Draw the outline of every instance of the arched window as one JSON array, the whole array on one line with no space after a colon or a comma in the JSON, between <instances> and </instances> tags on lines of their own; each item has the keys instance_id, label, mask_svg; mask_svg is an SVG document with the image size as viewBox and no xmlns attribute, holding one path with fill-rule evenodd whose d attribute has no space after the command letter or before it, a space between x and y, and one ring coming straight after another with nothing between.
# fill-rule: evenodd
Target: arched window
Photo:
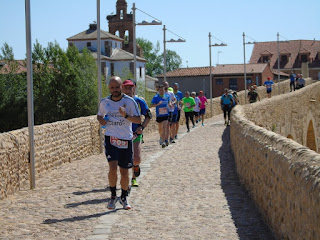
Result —
<instances>
[{"instance_id":1,"label":"arched window","mask_svg":"<svg viewBox=\"0 0 320 240\"><path fill-rule=\"evenodd\" d=\"M312 150L317 151L316 140L314 130L313 123L311 119L308 126L307 135L307 147L311 149Z\"/></svg>"},{"instance_id":2,"label":"arched window","mask_svg":"<svg viewBox=\"0 0 320 240\"><path fill-rule=\"evenodd\" d=\"M115 32L115 35L118 37L120 37L120 34L118 30Z\"/></svg>"},{"instance_id":3,"label":"arched window","mask_svg":"<svg viewBox=\"0 0 320 240\"><path fill-rule=\"evenodd\" d=\"M125 40L124 43L126 47L129 43L129 31L127 30L126 29L124 39Z\"/></svg>"}]
</instances>

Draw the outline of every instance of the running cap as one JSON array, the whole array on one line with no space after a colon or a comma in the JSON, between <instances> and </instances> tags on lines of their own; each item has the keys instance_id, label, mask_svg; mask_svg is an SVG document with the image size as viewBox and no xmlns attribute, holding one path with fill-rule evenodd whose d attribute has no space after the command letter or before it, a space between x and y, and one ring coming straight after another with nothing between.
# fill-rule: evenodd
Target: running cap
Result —
<instances>
[{"instance_id":1,"label":"running cap","mask_svg":"<svg viewBox=\"0 0 320 240\"><path fill-rule=\"evenodd\" d=\"M269 77L266 79L270 80L272 78Z\"/></svg>"},{"instance_id":2,"label":"running cap","mask_svg":"<svg viewBox=\"0 0 320 240\"><path fill-rule=\"evenodd\" d=\"M200 89L199 93L203 93L202 89L201 91Z\"/></svg>"},{"instance_id":3,"label":"running cap","mask_svg":"<svg viewBox=\"0 0 320 240\"><path fill-rule=\"evenodd\" d=\"M196 95L196 92L191 92L191 95Z\"/></svg>"},{"instance_id":4,"label":"running cap","mask_svg":"<svg viewBox=\"0 0 320 240\"><path fill-rule=\"evenodd\" d=\"M173 88L171 87L169 87L168 90L168 92L173 92Z\"/></svg>"},{"instance_id":5,"label":"running cap","mask_svg":"<svg viewBox=\"0 0 320 240\"><path fill-rule=\"evenodd\" d=\"M172 84L175 85L179 87L179 84L177 83Z\"/></svg>"},{"instance_id":6,"label":"running cap","mask_svg":"<svg viewBox=\"0 0 320 240\"><path fill-rule=\"evenodd\" d=\"M133 82L130 80L125 80L122 84L122 86L135 86Z\"/></svg>"}]
</instances>

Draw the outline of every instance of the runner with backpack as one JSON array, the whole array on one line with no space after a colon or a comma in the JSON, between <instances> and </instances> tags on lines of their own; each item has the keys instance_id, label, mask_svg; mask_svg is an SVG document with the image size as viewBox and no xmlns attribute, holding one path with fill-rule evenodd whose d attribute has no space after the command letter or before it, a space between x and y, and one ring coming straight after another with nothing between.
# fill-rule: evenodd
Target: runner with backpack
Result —
<instances>
[{"instance_id":1,"label":"runner with backpack","mask_svg":"<svg viewBox=\"0 0 320 240\"><path fill-rule=\"evenodd\" d=\"M230 115L232 108L235 104L235 102L234 98L227 88L224 89L224 94L222 95L220 103L221 107L222 111L223 109L224 115L225 125L229 126L230 124ZM228 115L228 121L227 118L227 113Z\"/></svg>"}]
</instances>

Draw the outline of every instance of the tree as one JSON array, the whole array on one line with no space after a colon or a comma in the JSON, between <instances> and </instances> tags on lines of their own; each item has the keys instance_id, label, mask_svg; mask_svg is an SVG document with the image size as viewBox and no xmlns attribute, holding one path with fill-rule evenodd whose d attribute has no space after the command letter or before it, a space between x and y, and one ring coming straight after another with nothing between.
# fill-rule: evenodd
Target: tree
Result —
<instances>
[{"instance_id":1,"label":"tree","mask_svg":"<svg viewBox=\"0 0 320 240\"><path fill-rule=\"evenodd\" d=\"M150 76L155 76L159 74L163 73L163 54L160 54L160 44L158 41L156 47L154 47L152 42L148 40L141 38L137 38L137 42L142 49L143 51L144 57L147 61L146 66L146 74ZM180 67L182 63L182 60L180 56L174 51L170 50L166 50L166 59L167 71L171 71Z\"/></svg>"}]
</instances>

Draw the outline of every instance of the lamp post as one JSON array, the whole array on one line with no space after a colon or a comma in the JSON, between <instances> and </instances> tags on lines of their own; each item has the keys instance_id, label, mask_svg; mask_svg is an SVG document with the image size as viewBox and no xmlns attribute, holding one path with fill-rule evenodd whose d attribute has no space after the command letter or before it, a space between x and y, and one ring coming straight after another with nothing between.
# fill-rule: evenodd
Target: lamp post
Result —
<instances>
[{"instance_id":1,"label":"lamp post","mask_svg":"<svg viewBox=\"0 0 320 240\"><path fill-rule=\"evenodd\" d=\"M172 39L167 41L166 38L166 31L168 31L170 30L166 29L166 25L165 24L163 28L164 34L164 41L163 39L164 47L163 59L164 63L164 81L166 81L166 43L169 42L173 43L182 42L186 42L186 40L181 37L177 40ZM173 33L175 35L179 37L179 36L174 33L170 31L171 33Z\"/></svg>"},{"instance_id":2,"label":"lamp post","mask_svg":"<svg viewBox=\"0 0 320 240\"><path fill-rule=\"evenodd\" d=\"M135 7L135 3L133 3L133 8L132 6L133 14L133 20L132 25L133 23L133 46L134 64L134 81L137 82L136 69L137 56L136 43L136 26L139 25L162 25L162 22L159 20L144 12L140 10L140 11L151 17L155 19L151 22L145 21L140 22L142 23L136 23L136 10L139 10L139 9Z\"/></svg>"},{"instance_id":3,"label":"lamp post","mask_svg":"<svg viewBox=\"0 0 320 240\"><path fill-rule=\"evenodd\" d=\"M209 54L210 70L209 84L210 88L210 103L211 119L213 116L213 105L212 107L213 102L212 97L213 99L212 92L212 64L211 51L211 47L223 47L228 45L224 43L218 44L219 43L211 44L211 32L209 32Z\"/></svg>"},{"instance_id":4,"label":"lamp post","mask_svg":"<svg viewBox=\"0 0 320 240\"><path fill-rule=\"evenodd\" d=\"M280 43L281 42L291 42L287 40L285 41L280 41L279 38L280 36L278 31L277 33L277 46L278 62L278 84L279 96L280 94L280 45L279 47Z\"/></svg>"},{"instance_id":5,"label":"lamp post","mask_svg":"<svg viewBox=\"0 0 320 240\"><path fill-rule=\"evenodd\" d=\"M243 33L243 44L244 60L244 75L245 91L245 105L247 102L247 86L246 71L246 62L245 47L246 44L253 44L257 43L256 41L250 42L245 42L245 36L246 36L244 32Z\"/></svg>"},{"instance_id":6,"label":"lamp post","mask_svg":"<svg viewBox=\"0 0 320 240\"><path fill-rule=\"evenodd\" d=\"M101 45L100 20L100 0L97 0L97 51L98 77L98 107L99 109L101 98L102 100L102 82L101 77L102 79L101 72ZM103 151L103 134L102 129L103 128L99 127L99 139L100 141L99 148L101 154Z\"/></svg>"},{"instance_id":7,"label":"lamp post","mask_svg":"<svg viewBox=\"0 0 320 240\"><path fill-rule=\"evenodd\" d=\"M34 115L33 92L33 81L32 58L32 54L31 31L31 23L30 4L30 0L25 0L25 8L26 30L26 39L27 61L27 96L28 118L28 122L29 144L29 158L30 180L30 189L35 189L35 162L34 139Z\"/></svg>"}]
</instances>

